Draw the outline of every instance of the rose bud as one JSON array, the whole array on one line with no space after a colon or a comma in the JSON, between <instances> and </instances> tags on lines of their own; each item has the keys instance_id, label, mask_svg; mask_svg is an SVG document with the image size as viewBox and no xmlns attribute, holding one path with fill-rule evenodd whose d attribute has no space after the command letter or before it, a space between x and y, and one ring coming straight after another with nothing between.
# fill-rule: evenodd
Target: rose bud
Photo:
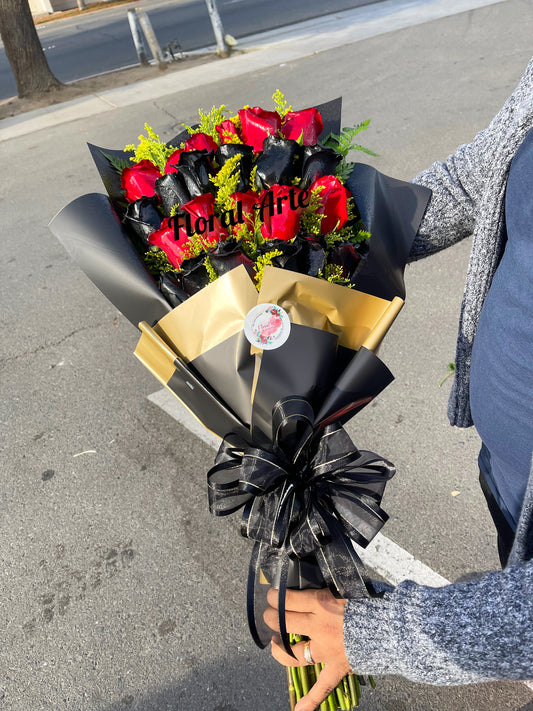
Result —
<instances>
[{"instance_id":1,"label":"rose bud","mask_svg":"<svg viewBox=\"0 0 533 711\"><path fill-rule=\"evenodd\" d=\"M167 160L164 170L165 174L176 172L179 164L179 159L180 155L184 152L184 149L177 149L171 154Z\"/></svg>"},{"instance_id":2,"label":"rose bud","mask_svg":"<svg viewBox=\"0 0 533 711\"><path fill-rule=\"evenodd\" d=\"M321 115L316 108L309 108L298 112L288 112L285 117L281 129L281 133L284 137L299 141L306 145L316 144L323 129L323 123Z\"/></svg>"},{"instance_id":3,"label":"rose bud","mask_svg":"<svg viewBox=\"0 0 533 711\"><path fill-rule=\"evenodd\" d=\"M264 254L276 250L282 252L282 254L272 258L272 265L279 268L284 268L289 270L298 272L300 245L297 241L291 242L281 239L271 239L262 243L259 248L259 253Z\"/></svg>"},{"instance_id":4,"label":"rose bud","mask_svg":"<svg viewBox=\"0 0 533 711\"><path fill-rule=\"evenodd\" d=\"M245 192L235 192L230 196L233 206L233 213L235 225L233 225L233 233L238 236L244 225L253 231L254 227L255 210L254 207L259 196L254 192L250 190Z\"/></svg>"},{"instance_id":5,"label":"rose bud","mask_svg":"<svg viewBox=\"0 0 533 711\"><path fill-rule=\"evenodd\" d=\"M211 164L209 154L202 150L193 150L181 153L179 161L179 171L182 176L189 191L192 196L200 195L213 190L213 185L210 180L211 168Z\"/></svg>"},{"instance_id":6,"label":"rose bud","mask_svg":"<svg viewBox=\"0 0 533 711\"><path fill-rule=\"evenodd\" d=\"M220 140L221 145L233 143L232 137L236 137L242 143L241 138L237 129L232 120L226 119L215 127Z\"/></svg>"},{"instance_id":7,"label":"rose bud","mask_svg":"<svg viewBox=\"0 0 533 711\"><path fill-rule=\"evenodd\" d=\"M182 288L176 277L176 273L170 272L160 273L158 286L161 292L171 306L174 308L184 302L189 296Z\"/></svg>"},{"instance_id":8,"label":"rose bud","mask_svg":"<svg viewBox=\"0 0 533 711\"><path fill-rule=\"evenodd\" d=\"M294 270L312 277L317 277L320 271L324 272L326 254L322 238L315 235L305 234L307 235L297 235L295 242L300 245L301 248L298 254L298 268Z\"/></svg>"},{"instance_id":9,"label":"rose bud","mask_svg":"<svg viewBox=\"0 0 533 711\"><path fill-rule=\"evenodd\" d=\"M254 152L252 147L244 144L234 144L228 143L220 146L215 153L215 160L220 167L224 165L228 159L232 158L239 154L241 155L240 165L240 171L239 182L237 187L237 191L242 192L248 190L250 186L249 182L249 178L253 165L253 156Z\"/></svg>"},{"instance_id":10,"label":"rose bud","mask_svg":"<svg viewBox=\"0 0 533 711\"><path fill-rule=\"evenodd\" d=\"M348 199L351 195L349 191L344 187L336 177L328 175L320 178L312 183L310 187L311 192L318 187L323 187L319 193L321 205L316 211L324 216L321 222L320 230L323 235L341 228L348 222L347 203Z\"/></svg>"},{"instance_id":11,"label":"rose bud","mask_svg":"<svg viewBox=\"0 0 533 711\"><path fill-rule=\"evenodd\" d=\"M297 234L303 208L299 206L298 195L303 191L294 187L275 185L269 190L262 192L259 197L259 214L263 222L261 226L261 234L265 240L277 239L290 240Z\"/></svg>"},{"instance_id":12,"label":"rose bud","mask_svg":"<svg viewBox=\"0 0 533 711\"><path fill-rule=\"evenodd\" d=\"M161 225L162 219L161 215L157 208L158 202L158 198L154 196L150 198L141 198L128 204L126 212L123 218L123 223L129 226L136 235L140 238L142 246L147 249L150 245L148 239L150 234L155 230L159 229Z\"/></svg>"},{"instance_id":13,"label":"rose bud","mask_svg":"<svg viewBox=\"0 0 533 711\"><path fill-rule=\"evenodd\" d=\"M357 268L361 260L361 256L358 252L354 244L348 242L335 244L329 256L329 262L333 265L340 266L342 269L342 277L351 280L354 276Z\"/></svg>"},{"instance_id":14,"label":"rose bud","mask_svg":"<svg viewBox=\"0 0 533 711\"><path fill-rule=\"evenodd\" d=\"M299 187L306 189L316 180L327 175L333 175L342 157L331 149L318 147L318 150L310 151L304 150L304 160L301 174L302 178ZM306 147L307 149L312 147Z\"/></svg>"},{"instance_id":15,"label":"rose bud","mask_svg":"<svg viewBox=\"0 0 533 711\"><path fill-rule=\"evenodd\" d=\"M244 265L252 280L255 275L255 263L245 255L242 250L241 243L233 239L224 242L220 242L213 251L209 253L210 262L217 275L221 276L236 267Z\"/></svg>"},{"instance_id":16,"label":"rose bud","mask_svg":"<svg viewBox=\"0 0 533 711\"><path fill-rule=\"evenodd\" d=\"M128 202L132 202L142 197L152 197L155 193L154 187L156 179L161 176L159 169L148 160L143 160L138 163L123 169L121 177L121 186L125 193L125 198Z\"/></svg>"},{"instance_id":17,"label":"rose bud","mask_svg":"<svg viewBox=\"0 0 533 711\"><path fill-rule=\"evenodd\" d=\"M193 258L189 258L183 261L180 272L175 275L176 280L186 294L191 296L202 289L210 283L210 277L205 265L206 253L201 253Z\"/></svg>"},{"instance_id":18,"label":"rose bud","mask_svg":"<svg viewBox=\"0 0 533 711\"><path fill-rule=\"evenodd\" d=\"M184 229L180 229L178 233L178 240L176 237L174 223L174 218L167 218L162 221L160 229L153 232L149 238L149 244L156 246L164 251L172 266L179 269L184 259L186 259L190 242L190 238Z\"/></svg>"},{"instance_id":19,"label":"rose bud","mask_svg":"<svg viewBox=\"0 0 533 711\"><path fill-rule=\"evenodd\" d=\"M296 169L295 162L299 155L300 147L295 141L277 137L278 136L269 136L264 141L263 146L263 150L259 155L256 164L257 167L255 179L255 186L258 190L263 189L268 189L275 185L291 185L293 180L296 176Z\"/></svg>"},{"instance_id":20,"label":"rose bud","mask_svg":"<svg viewBox=\"0 0 533 711\"><path fill-rule=\"evenodd\" d=\"M212 137L207 134L199 132L192 135L189 139L184 142L184 151L200 150L204 150L208 152L214 151L218 148L218 144Z\"/></svg>"},{"instance_id":21,"label":"rose bud","mask_svg":"<svg viewBox=\"0 0 533 711\"><path fill-rule=\"evenodd\" d=\"M238 114L241 122L241 131L243 140L245 144L251 145L256 153L261 151L263 147L263 142L266 137L270 135L277 135L281 125L281 118L277 112L264 111L261 107L253 107L239 110Z\"/></svg>"},{"instance_id":22,"label":"rose bud","mask_svg":"<svg viewBox=\"0 0 533 711\"><path fill-rule=\"evenodd\" d=\"M174 205L181 206L190 201L191 197L189 192L186 187L183 179L179 173L168 173L158 178L155 184L155 190L161 201L165 214L169 216Z\"/></svg>"},{"instance_id":23,"label":"rose bud","mask_svg":"<svg viewBox=\"0 0 533 711\"><path fill-rule=\"evenodd\" d=\"M221 224L218 218L215 214L214 205L214 197L210 192L196 197L194 199L182 206L182 210L190 215L190 223L192 230L198 234L206 247L214 246L217 242L225 240L228 236L228 232Z\"/></svg>"}]
</instances>

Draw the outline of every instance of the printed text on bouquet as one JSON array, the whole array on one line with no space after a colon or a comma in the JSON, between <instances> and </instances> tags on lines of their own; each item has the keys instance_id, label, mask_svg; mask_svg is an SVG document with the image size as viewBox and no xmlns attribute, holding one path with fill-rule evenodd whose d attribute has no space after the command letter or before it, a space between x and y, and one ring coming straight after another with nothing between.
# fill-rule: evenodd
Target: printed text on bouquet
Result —
<instances>
[{"instance_id":1,"label":"printed text on bouquet","mask_svg":"<svg viewBox=\"0 0 533 711\"><path fill-rule=\"evenodd\" d=\"M254 204L252 208L258 211L260 220L264 221L266 210L269 218L282 213L285 201L289 201L288 207L292 210L305 209L309 204L309 192L305 190L299 191L297 195L294 188L290 188L288 195L284 195L274 198L274 193L271 189L264 193L261 201ZM193 225L191 215L187 212L183 215L176 215L174 222L175 240L180 240L179 229L185 228L187 236L191 237L195 234L201 234L215 229L215 215L211 214L207 217L198 216ZM233 226L244 223L243 205L241 200L237 200L235 210L223 210L220 214L220 220L223 227Z\"/></svg>"}]
</instances>

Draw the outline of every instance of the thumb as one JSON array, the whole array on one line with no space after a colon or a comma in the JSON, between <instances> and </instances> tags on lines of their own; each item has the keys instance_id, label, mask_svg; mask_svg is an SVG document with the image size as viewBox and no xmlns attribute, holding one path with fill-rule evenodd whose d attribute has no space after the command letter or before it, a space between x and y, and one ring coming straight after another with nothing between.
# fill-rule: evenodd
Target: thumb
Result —
<instances>
[{"instance_id":1,"label":"thumb","mask_svg":"<svg viewBox=\"0 0 533 711\"><path fill-rule=\"evenodd\" d=\"M341 680L345 675L346 671L339 666L326 664L319 676L318 680L306 695L296 704L295 711L314 711L329 695L337 686Z\"/></svg>"}]
</instances>

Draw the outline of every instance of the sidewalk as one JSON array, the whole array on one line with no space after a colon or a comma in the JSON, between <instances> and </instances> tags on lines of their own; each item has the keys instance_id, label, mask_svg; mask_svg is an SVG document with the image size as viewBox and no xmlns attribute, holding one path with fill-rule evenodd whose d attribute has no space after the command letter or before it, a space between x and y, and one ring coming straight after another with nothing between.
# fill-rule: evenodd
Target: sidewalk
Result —
<instances>
[{"instance_id":1,"label":"sidewalk","mask_svg":"<svg viewBox=\"0 0 533 711\"><path fill-rule=\"evenodd\" d=\"M386 0L381 3L366 6L307 21L265 33L250 36L238 44L238 53L227 59L179 71L179 89L175 73L123 87L113 89L5 119L0 122L0 142L52 126L137 104L142 101L180 93L214 82L261 70L400 29L500 2L506 0ZM215 52L214 45L199 51Z\"/></svg>"}]
</instances>

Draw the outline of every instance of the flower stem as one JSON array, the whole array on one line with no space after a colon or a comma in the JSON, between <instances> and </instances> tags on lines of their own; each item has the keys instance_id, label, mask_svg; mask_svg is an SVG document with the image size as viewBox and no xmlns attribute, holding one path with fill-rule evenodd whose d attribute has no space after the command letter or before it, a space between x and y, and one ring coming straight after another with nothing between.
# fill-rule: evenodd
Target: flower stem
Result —
<instances>
[{"instance_id":1,"label":"flower stem","mask_svg":"<svg viewBox=\"0 0 533 711\"><path fill-rule=\"evenodd\" d=\"M297 702L294 684L292 677L291 671L290 667L286 667L288 687L290 704L290 711L294 711Z\"/></svg>"},{"instance_id":2,"label":"flower stem","mask_svg":"<svg viewBox=\"0 0 533 711\"><path fill-rule=\"evenodd\" d=\"M376 688L376 684L372 676L369 676L368 679L371 686L374 690Z\"/></svg>"},{"instance_id":3,"label":"flower stem","mask_svg":"<svg viewBox=\"0 0 533 711\"><path fill-rule=\"evenodd\" d=\"M304 666L299 668L303 695L309 693L310 688L308 672L308 668Z\"/></svg>"},{"instance_id":4,"label":"flower stem","mask_svg":"<svg viewBox=\"0 0 533 711\"><path fill-rule=\"evenodd\" d=\"M336 690L335 690L339 707L342 711L349 711L344 695L342 688L342 683L337 686Z\"/></svg>"},{"instance_id":5,"label":"flower stem","mask_svg":"<svg viewBox=\"0 0 533 711\"><path fill-rule=\"evenodd\" d=\"M298 671L298 667L292 667L290 668L293 681L294 689L297 701L301 699L303 694L302 694L299 677Z\"/></svg>"},{"instance_id":6,"label":"flower stem","mask_svg":"<svg viewBox=\"0 0 533 711\"><path fill-rule=\"evenodd\" d=\"M358 680L356 675L352 674L348 676L348 683L350 690L351 694L352 706L356 707L359 706L360 693L359 684Z\"/></svg>"}]
</instances>

